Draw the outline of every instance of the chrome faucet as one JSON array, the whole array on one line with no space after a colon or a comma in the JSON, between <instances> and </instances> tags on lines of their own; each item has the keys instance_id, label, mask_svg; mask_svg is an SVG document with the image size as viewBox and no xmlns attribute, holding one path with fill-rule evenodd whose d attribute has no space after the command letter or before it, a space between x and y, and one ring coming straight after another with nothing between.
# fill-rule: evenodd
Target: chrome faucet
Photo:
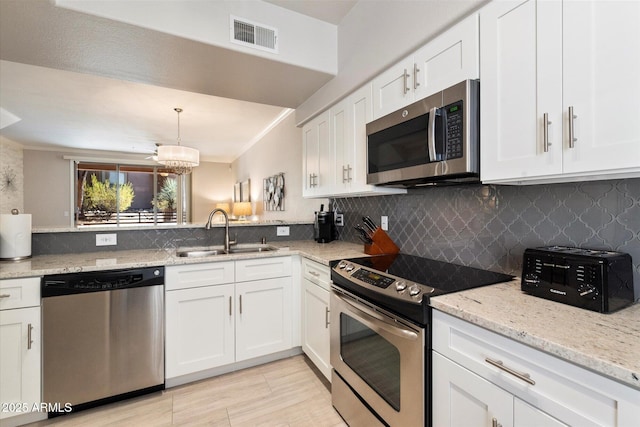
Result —
<instances>
[{"instance_id":1,"label":"chrome faucet","mask_svg":"<svg viewBox=\"0 0 640 427\"><path fill-rule=\"evenodd\" d=\"M210 214L207 222L204 229L210 230L212 223L212 219L215 213L219 212L223 214L225 221L225 229L224 250L229 253L231 245L236 244L236 240L231 241L229 235L229 220L227 212L224 210L219 208L215 208L217 209L212 210Z\"/></svg>"}]
</instances>

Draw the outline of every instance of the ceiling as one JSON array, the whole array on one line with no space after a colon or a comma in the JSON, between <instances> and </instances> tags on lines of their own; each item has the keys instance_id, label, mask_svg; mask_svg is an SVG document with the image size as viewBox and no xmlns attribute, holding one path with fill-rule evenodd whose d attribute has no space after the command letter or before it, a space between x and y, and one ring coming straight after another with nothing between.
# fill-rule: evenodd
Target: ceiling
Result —
<instances>
[{"instance_id":1,"label":"ceiling","mask_svg":"<svg viewBox=\"0 0 640 427\"><path fill-rule=\"evenodd\" d=\"M0 0L0 105L3 114L0 134L29 148L42 149L85 149L151 154L157 144L175 144L178 134L176 106L184 110L180 117L181 144L200 149L202 160L228 163L235 159L330 79L332 75L237 52L126 24L53 6L51 0ZM270 3L334 24L339 23L357 1L334 0L266 0ZM5 113L17 116L20 120L7 126Z\"/></svg>"}]
</instances>

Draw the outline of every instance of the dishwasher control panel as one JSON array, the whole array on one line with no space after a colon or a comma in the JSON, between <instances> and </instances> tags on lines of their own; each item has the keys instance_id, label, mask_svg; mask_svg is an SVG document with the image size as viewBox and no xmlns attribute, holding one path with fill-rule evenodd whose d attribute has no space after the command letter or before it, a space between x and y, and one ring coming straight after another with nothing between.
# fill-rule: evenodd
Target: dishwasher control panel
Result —
<instances>
[{"instance_id":1,"label":"dishwasher control panel","mask_svg":"<svg viewBox=\"0 0 640 427\"><path fill-rule=\"evenodd\" d=\"M43 298L62 295L66 295L91 292L107 291L140 287L162 285L164 284L164 267L150 267L146 268L134 269L113 270L90 272L69 273L54 275L43 276L41 289Z\"/></svg>"}]
</instances>

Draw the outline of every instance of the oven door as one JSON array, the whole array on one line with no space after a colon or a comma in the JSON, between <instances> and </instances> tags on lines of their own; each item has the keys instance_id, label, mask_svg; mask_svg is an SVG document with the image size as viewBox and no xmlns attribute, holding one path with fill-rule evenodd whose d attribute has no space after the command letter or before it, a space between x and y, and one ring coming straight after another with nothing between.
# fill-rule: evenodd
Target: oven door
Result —
<instances>
[{"instance_id":1,"label":"oven door","mask_svg":"<svg viewBox=\"0 0 640 427\"><path fill-rule=\"evenodd\" d=\"M331 293L330 359L334 370L367 405L387 424L394 426L424 426L426 417L426 391L425 330L381 310L334 286Z\"/></svg>"}]
</instances>

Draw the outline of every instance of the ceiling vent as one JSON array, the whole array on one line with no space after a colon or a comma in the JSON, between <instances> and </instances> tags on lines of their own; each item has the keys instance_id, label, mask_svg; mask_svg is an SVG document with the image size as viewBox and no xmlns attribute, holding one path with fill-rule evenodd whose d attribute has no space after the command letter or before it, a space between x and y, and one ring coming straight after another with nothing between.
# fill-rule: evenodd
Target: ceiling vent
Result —
<instances>
[{"instance_id":1,"label":"ceiling vent","mask_svg":"<svg viewBox=\"0 0 640 427\"><path fill-rule=\"evenodd\" d=\"M231 42L278 54L278 47L277 43L278 33L278 29L253 22L247 19L231 16Z\"/></svg>"}]
</instances>

